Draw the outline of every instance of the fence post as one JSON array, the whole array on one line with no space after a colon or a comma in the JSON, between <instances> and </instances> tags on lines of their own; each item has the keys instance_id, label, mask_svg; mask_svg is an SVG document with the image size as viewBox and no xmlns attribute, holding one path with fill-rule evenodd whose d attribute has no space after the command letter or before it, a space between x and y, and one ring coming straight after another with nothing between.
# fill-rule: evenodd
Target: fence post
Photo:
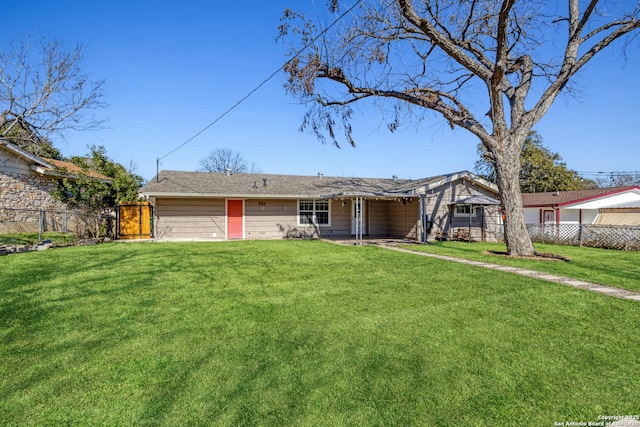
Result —
<instances>
[{"instance_id":1,"label":"fence post","mask_svg":"<svg viewBox=\"0 0 640 427\"><path fill-rule=\"evenodd\" d=\"M582 224L580 224L579 227L579 247L582 247L583 239L583 229L584 225Z\"/></svg>"},{"instance_id":2,"label":"fence post","mask_svg":"<svg viewBox=\"0 0 640 427\"><path fill-rule=\"evenodd\" d=\"M44 225L44 211L41 209L38 210L39 216L39 231L38 240L39 242L42 241L42 237Z\"/></svg>"}]
</instances>

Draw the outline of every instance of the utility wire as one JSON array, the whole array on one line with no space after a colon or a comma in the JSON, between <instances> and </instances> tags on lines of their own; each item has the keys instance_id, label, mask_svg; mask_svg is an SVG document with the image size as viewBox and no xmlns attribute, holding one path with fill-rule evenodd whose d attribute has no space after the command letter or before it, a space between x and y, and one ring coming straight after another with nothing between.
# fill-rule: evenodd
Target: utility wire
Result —
<instances>
[{"instance_id":1,"label":"utility wire","mask_svg":"<svg viewBox=\"0 0 640 427\"><path fill-rule=\"evenodd\" d=\"M345 16L351 12L363 0L357 0L352 6L338 17L328 26L324 29L303 47L299 50L288 60L252 90L205 127L194 135L162 157L157 158L157 162L167 157L183 147L203 133L237 107L256 92L286 67L286 65L299 56Z\"/></svg>"},{"instance_id":2,"label":"utility wire","mask_svg":"<svg viewBox=\"0 0 640 427\"><path fill-rule=\"evenodd\" d=\"M607 172L603 171L592 172L586 171L576 171L579 175L586 176L597 176L606 177L613 176L636 175L640 175L640 171L611 171Z\"/></svg>"}]
</instances>

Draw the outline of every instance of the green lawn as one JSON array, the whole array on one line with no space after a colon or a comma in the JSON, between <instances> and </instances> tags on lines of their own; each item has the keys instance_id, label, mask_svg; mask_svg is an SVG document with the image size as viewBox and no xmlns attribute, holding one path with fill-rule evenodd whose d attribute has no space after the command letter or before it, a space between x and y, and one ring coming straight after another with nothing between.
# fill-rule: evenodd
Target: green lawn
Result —
<instances>
[{"instance_id":1,"label":"green lawn","mask_svg":"<svg viewBox=\"0 0 640 427\"><path fill-rule=\"evenodd\" d=\"M560 255L570 260L563 262L543 260L513 259L503 256L493 255L490 251L505 252L507 247L501 243L478 242L440 241L424 245L403 245L408 249L498 264L520 267L583 280L640 292L640 252L632 251L623 251L561 245L539 244L534 245L538 252Z\"/></svg>"},{"instance_id":2,"label":"green lawn","mask_svg":"<svg viewBox=\"0 0 640 427\"><path fill-rule=\"evenodd\" d=\"M78 239L74 234L58 232L46 232L40 235L36 232L31 233L8 233L0 234L0 244L7 245L36 245L41 240L49 240L57 246L66 246L76 244Z\"/></svg>"},{"instance_id":3,"label":"green lawn","mask_svg":"<svg viewBox=\"0 0 640 427\"><path fill-rule=\"evenodd\" d=\"M599 415L636 415L640 398L640 304L519 276L372 247L338 246L319 241L263 241L216 243L134 243L65 248L0 257L0 419L3 425L240 425L377 426L388 425L453 426L552 426L556 422L596 422Z\"/></svg>"}]
</instances>

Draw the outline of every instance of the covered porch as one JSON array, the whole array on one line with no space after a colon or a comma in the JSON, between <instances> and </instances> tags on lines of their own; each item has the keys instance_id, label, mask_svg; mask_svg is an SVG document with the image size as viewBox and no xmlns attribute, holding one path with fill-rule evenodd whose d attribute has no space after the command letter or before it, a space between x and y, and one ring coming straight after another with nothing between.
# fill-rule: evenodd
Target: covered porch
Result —
<instances>
[{"instance_id":1,"label":"covered porch","mask_svg":"<svg viewBox=\"0 0 640 427\"><path fill-rule=\"evenodd\" d=\"M334 241L360 245L364 243L373 244L382 239L386 242L397 240L404 242L427 242L430 222L426 210L426 199L432 196L409 193L344 193L322 196L344 207L350 206L350 231L349 236L328 235L321 237Z\"/></svg>"},{"instance_id":2,"label":"covered porch","mask_svg":"<svg viewBox=\"0 0 640 427\"><path fill-rule=\"evenodd\" d=\"M449 204L449 224L448 231L439 237L443 240L482 241L495 240L487 238L495 236L497 230L498 218L499 213L497 208L501 203L497 200L485 195L480 194L472 196L458 199Z\"/></svg>"}]
</instances>

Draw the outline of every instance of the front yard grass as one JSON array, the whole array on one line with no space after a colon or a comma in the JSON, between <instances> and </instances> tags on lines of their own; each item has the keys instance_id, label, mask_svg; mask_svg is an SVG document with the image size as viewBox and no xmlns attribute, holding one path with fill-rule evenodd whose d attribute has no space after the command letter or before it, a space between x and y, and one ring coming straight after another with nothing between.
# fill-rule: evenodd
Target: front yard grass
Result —
<instances>
[{"instance_id":1,"label":"front yard grass","mask_svg":"<svg viewBox=\"0 0 640 427\"><path fill-rule=\"evenodd\" d=\"M543 244L534 244L536 251L558 255L569 259L569 261L559 261L520 259L496 255L490 252L506 252L506 245L502 243L479 242L439 241L425 245L403 245L408 249L497 264L519 267L559 275L640 292L640 252L632 251L623 251L583 247Z\"/></svg>"},{"instance_id":2,"label":"front yard grass","mask_svg":"<svg viewBox=\"0 0 640 427\"><path fill-rule=\"evenodd\" d=\"M640 333L640 304L515 275L371 247L345 247L319 241L264 241L216 243L131 243L65 248L0 258L0 418L5 425L289 425L553 426L555 422L598 422L598 416L637 414L640 397Z\"/></svg>"},{"instance_id":3,"label":"front yard grass","mask_svg":"<svg viewBox=\"0 0 640 427\"><path fill-rule=\"evenodd\" d=\"M57 246L68 246L77 243L78 239L76 235L71 233L53 232L46 232L41 235L36 232L31 232L29 233L8 233L0 234L0 244L7 245L36 245L41 240L51 240L52 243Z\"/></svg>"}]
</instances>

